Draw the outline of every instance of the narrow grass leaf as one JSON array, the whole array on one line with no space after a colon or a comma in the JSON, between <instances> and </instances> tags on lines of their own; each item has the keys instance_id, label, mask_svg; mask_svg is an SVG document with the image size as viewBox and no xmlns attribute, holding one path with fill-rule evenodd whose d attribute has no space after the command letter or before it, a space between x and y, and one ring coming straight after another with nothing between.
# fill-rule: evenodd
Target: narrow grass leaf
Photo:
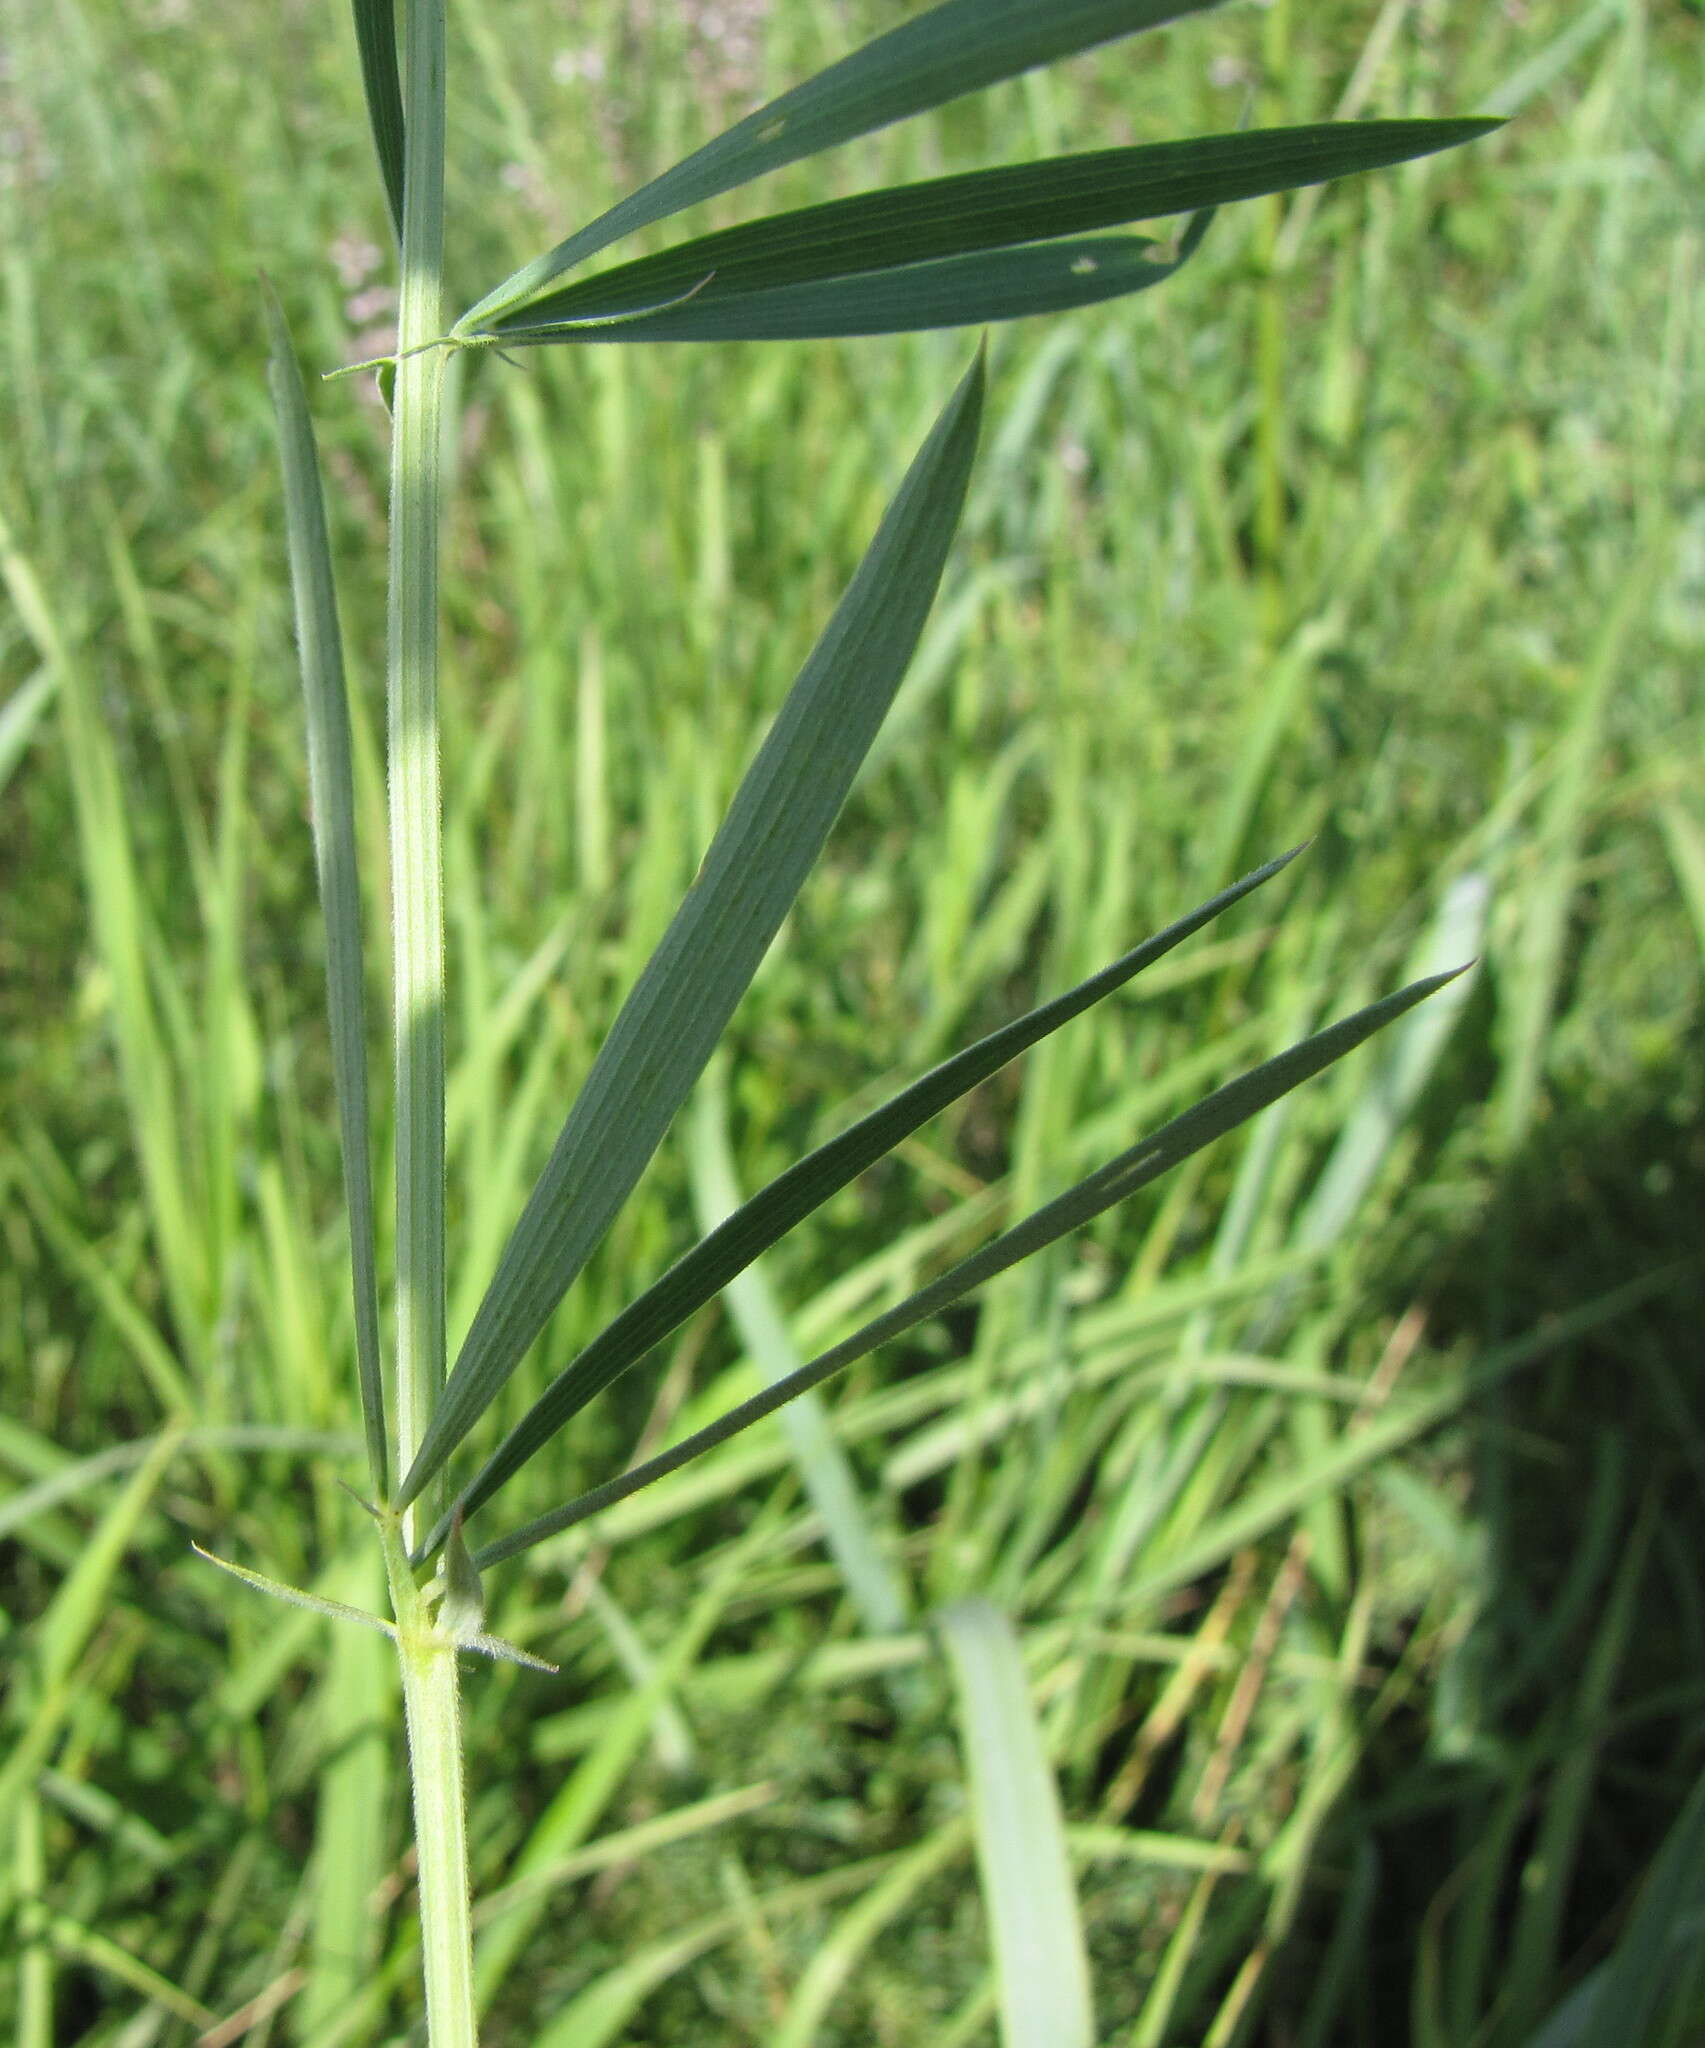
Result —
<instances>
[{"instance_id":1,"label":"narrow grass leaf","mask_svg":"<svg viewBox=\"0 0 1705 2048\"><path fill-rule=\"evenodd\" d=\"M389 1485L375 1258L375 1219L371 1179L361 917L357 865L351 731L333 574L313 429L285 317L274 291L262 280L271 344L268 374L278 421L285 489L289 557L306 715L314 847L327 944L327 1000L351 1253L358 1379L371 1481L382 1498Z\"/></svg>"},{"instance_id":2,"label":"narrow grass leaf","mask_svg":"<svg viewBox=\"0 0 1705 2048\"><path fill-rule=\"evenodd\" d=\"M483 1569L607 1508L680 1467L780 1408L797 1393L820 1383L1136 1192L1337 1060L1456 977L1447 973L1412 984L1334 1024L1231 1081L1025 1219L823 1353L785 1381L748 1399L672 1448L480 1550L474 1560Z\"/></svg>"},{"instance_id":3,"label":"narrow grass leaf","mask_svg":"<svg viewBox=\"0 0 1705 2048\"><path fill-rule=\"evenodd\" d=\"M770 1246L929 1120L1048 1035L1102 1000L1287 866L1301 849L1293 849L1235 883L1061 996L1037 1007L957 1054L788 1169L725 1219L626 1308L570 1363L510 1433L462 1495L465 1512L472 1513L586 1405L685 1321ZM448 1510L424 1549L428 1555L449 1528Z\"/></svg>"},{"instance_id":4,"label":"narrow grass leaf","mask_svg":"<svg viewBox=\"0 0 1705 2048\"><path fill-rule=\"evenodd\" d=\"M1087 306L1150 289L1173 277L1200 245L1212 210L1198 214L1174 254L1163 244L1133 236L1079 238L869 272L851 280L841 278L707 298L708 291L683 295L667 310L590 318L583 324L538 328L527 322L506 333L506 342L525 345L682 341L789 340L896 333L985 324Z\"/></svg>"},{"instance_id":5,"label":"narrow grass leaf","mask_svg":"<svg viewBox=\"0 0 1705 2048\"><path fill-rule=\"evenodd\" d=\"M456 324L458 336L474 332L544 289L551 281L626 235L782 167L1006 79L1096 46L1200 11L1214 0L1049 0L946 0L919 17L902 24L763 106L494 288Z\"/></svg>"},{"instance_id":6,"label":"narrow grass leaf","mask_svg":"<svg viewBox=\"0 0 1705 2048\"><path fill-rule=\"evenodd\" d=\"M957 1602L938 1615L938 1626L954 1680L960 1737L967 1772L978 1865L998 1985L1001 2038L1005 2048L1090 2048L1094 2035L1090 1973L1056 1785L1033 1706L1020 1644L1009 1619L985 1599Z\"/></svg>"},{"instance_id":7,"label":"narrow grass leaf","mask_svg":"<svg viewBox=\"0 0 1705 2048\"><path fill-rule=\"evenodd\" d=\"M352 0L365 100L392 223L400 243L402 231L404 179L404 125L395 24L395 0Z\"/></svg>"},{"instance_id":8,"label":"narrow grass leaf","mask_svg":"<svg viewBox=\"0 0 1705 2048\"><path fill-rule=\"evenodd\" d=\"M980 353L915 460L851 585L787 697L678 911L609 1032L492 1279L402 1490L403 1504L415 1498L502 1387L604 1234L696 1080L818 854L916 646L962 509L977 437L984 380Z\"/></svg>"},{"instance_id":9,"label":"narrow grass leaf","mask_svg":"<svg viewBox=\"0 0 1705 2048\"><path fill-rule=\"evenodd\" d=\"M513 341L559 321L621 315L677 297L682 303L614 329L606 338L636 342L670 328L676 338L714 338L720 311L749 294L841 282L824 307L832 315L862 290L870 273L885 273L891 292L910 266L950 264L960 297L974 304L985 272L988 292L1014 311L1046 311L1071 268L1046 269L1046 252L1030 251L1017 267L1006 253L1033 243L1202 209L1390 165L1469 141L1499 124L1474 118L1318 124L1194 138L1093 152L933 179L771 216L692 240L547 295L481 329ZM1018 288L1023 281L1042 287L1034 304L1026 305Z\"/></svg>"}]
</instances>

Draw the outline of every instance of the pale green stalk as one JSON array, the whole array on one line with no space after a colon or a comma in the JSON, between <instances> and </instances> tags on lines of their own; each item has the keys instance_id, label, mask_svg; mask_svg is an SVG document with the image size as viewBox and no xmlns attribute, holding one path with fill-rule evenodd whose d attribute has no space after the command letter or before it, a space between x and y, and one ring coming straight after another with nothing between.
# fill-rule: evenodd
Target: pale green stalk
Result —
<instances>
[{"instance_id":1,"label":"pale green stalk","mask_svg":"<svg viewBox=\"0 0 1705 2048\"><path fill-rule=\"evenodd\" d=\"M398 349L394 388L388 632L388 694L396 1077L397 1323L396 1394L398 1471L411 1464L444 1380L444 989L437 646L441 351L425 346L441 333L443 223L445 0L410 0L406 9L403 92L406 142ZM382 1525L403 1690L414 1807L428 2039L432 2048L473 2048L476 2038L456 1644L438 1629L406 1559L411 1529L389 1514Z\"/></svg>"},{"instance_id":2,"label":"pale green stalk","mask_svg":"<svg viewBox=\"0 0 1705 2048\"><path fill-rule=\"evenodd\" d=\"M437 686L437 571L442 351L424 347L441 333L444 127L444 0L411 0L407 9L404 93L407 143L397 367L394 382L388 645L391 876L393 905L396 1090L397 1311L396 1411L399 1472L411 1464L444 1377L444 1109L442 869Z\"/></svg>"},{"instance_id":3,"label":"pale green stalk","mask_svg":"<svg viewBox=\"0 0 1705 2048\"><path fill-rule=\"evenodd\" d=\"M413 1795L428 2040L431 2048L475 2048L477 2037L459 1707L458 1648L435 1624L427 1594L416 1586L397 1518L387 1516L382 1523L384 1551L395 1617Z\"/></svg>"}]
</instances>

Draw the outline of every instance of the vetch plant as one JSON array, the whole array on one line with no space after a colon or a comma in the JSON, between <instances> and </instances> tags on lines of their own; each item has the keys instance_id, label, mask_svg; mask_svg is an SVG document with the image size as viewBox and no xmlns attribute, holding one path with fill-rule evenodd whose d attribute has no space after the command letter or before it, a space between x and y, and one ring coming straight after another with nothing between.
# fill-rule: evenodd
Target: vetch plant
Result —
<instances>
[{"instance_id":1,"label":"vetch plant","mask_svg":"<svg viewBox=\"0 0 1705 2048\"><path fill-rule=\"evenodd\" d=\"M225 1565L250 1584L386 1633L399 1655L414 1796L428 2035L435 2048L465 2048L476 2036L458 1693L460 1651L538 1662L486 1633L480 1574L676 1469L1095 1217L1317 1073L1452 978L1433 974L1343 1019L1229 1082L821 1353L685 1440L518 1527L502 1524L502 1490L596 1396L637 1365L778 1239L955 1100L1262 886L1292 855L1259 868L1077 986L952 1056L741 1203L593 1338L498 1443L475 1454L474 1435L600 1242L698 1079L825 841L919 642L965 501L985 398L980 350L910 466L857 572L789 692L672 921L609 1030L451 1365L446 1344L444 964L437 697L438 569L445 362L454 351L853 335L963 326L1088 305L1164 283L1191 259L1219 205L1403 161L1471 139L1497 124L1478 120L1368 121L1261 130L1080 154L939 178L758 218L586 275L585 266L623 238L836 145L1092 47L1202 11L1200 0L944 0L770 103L444 319L445 0L406 0L400 56L392 0L354 0L366 95L402 266L397 354L379 367L392 418L387 690L396 1106L396 1320L389 1358L381 1338L368 1120L351 750L335 599L311 424L282 314L269 293L272 385L280 421L352 1257L358 1373L373 1514L390 1590L389 1622ZM1010 1670L978 1611L963 1611L947 1631L960 1666ZM1133 221L1183 218L1168 241L1123 232Z\"/></svg>"}]
</instances>

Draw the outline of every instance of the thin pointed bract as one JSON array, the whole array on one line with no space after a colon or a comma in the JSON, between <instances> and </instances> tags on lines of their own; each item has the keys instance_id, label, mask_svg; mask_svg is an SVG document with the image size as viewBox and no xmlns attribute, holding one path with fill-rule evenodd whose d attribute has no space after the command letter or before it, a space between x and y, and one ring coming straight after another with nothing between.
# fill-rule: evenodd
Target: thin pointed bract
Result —
<instances>
[{"instance_id":1,"label":"thin pointed bract","mask_svg":"<svg viewBox=\"0 0 1705 2048\"><path fill-rule=\"evenodd\" d=\"M668 1450L477 1551L474 1562L482 1570L612 1506L774 1412L806 1387L815 1386L1115 1205L1318 1073L1461 973L1460 969L1412 984L1324 1029L1233 1080L917 1291L814 1359L797 1373L747 1400Z\"/></svg>"},{"instance_id":2,"label":"thin pointed bract","mask_svg":"<svg viewBox=\"0 0 1705 2048\"><path fill-rule=\"evenodd\" d=\"M968 485L981 411L984 363L980 354L915 459L852 583L793 686L706 855L697 877L610 1030L497 1267L398 1499L411 1503L496 1396L603 1236L696 1080L818 854L907 667L932 602Z\"/></svg>"},{"instance_id":3,"label":"thin pointed bract","mask_svg":"<svg viewBox=\"0 0 1705 2048\"><path fill-rule=\"evenodd\" d=\"M459 320L454 332L462 338L515 309L570 269L628 234L790 164L983 88L1105 43L1204 10L1213 0L983 0L946 1L881 36L760 108L494 288Z\"/></svg>"},{"instance_id":4,"label":"thin pointed bract","mask_svg":"<svg viewBox=\"0 0 1705 2048\"><path fill-rule=\"evenodd\" d=\"M692 240L560 289L475 329L511 340L549 338L556 323L634 313L606 340L713 339L770 334L788 306L748 308L745 301L816 287L795 309L786 333L871 332L979 318L1047 311L1070 300L1074 276L1088 297L1112 295L1095 267L1120 252L1127 290L1160 280L1133 270L1131 253L1088 244L1066 258L1033 245L1292 189L1442 151L1490 132L1496 120L1414 119L1320 124L1208 136L1080 154L933 179L774 215ZM691 302L645 317L639 312L696 285ZM873 284L882 287L890 318L878 325L875 305L859 310ZM813 307L828 324L821 330L804 321L804 307ZM936 312L924 323L915 316L934 300Z\"/></svg>"},{"instance_id":5,"label":"thin pointed bract","mask_svg":"<svg viewBox=\"0 0 1705 2048\"><path fill-rule=\"evenodd\" d=\"M395 0L353 0L352 9L369 120L393 228L400 242L402 230L404 178L404 122L395 23Z\"/></svg>"},{"instance_id":6,"label":"thin pointed bract","mask_svg":"<svg viewBox=\"0 0 1705 2048\"><path fill-rule=\"evenodd\" d=\"M933 1117L1036 1043L1104 999L1279 872L1301 851L1299 847L1264 865L1062 995L1034 1009L943 1062L871 1113L790 1167L742 1206L624 1309L560 1375L509 1434L459 1499L463 1511L472 1514L576 1414L798 1223ZM421 1550L428 1556L450 1526L446 1514Z\"/></svg>"},{"instance_id":7,"label":"thin pointed bract","mask_svg":"<svg viewBox=\"0 0 1705 2048\"><path fill-rule=\"evenodd\" d=\"M381 1361L370 1152L361 915L357 868L351 734L334 581L315 443L304 388L282 307L268 281L261 280L271 343L268 372L279 428L297 639L306 713L311 811L319 891L326 928L328 1013L351 1255L357 1366L370 1479L381 1498L390 1486Z\"/></svg>"},{"instance_id":8,"label":"thin pointed bract","mask_svg":"<svg viewBox=\"0 0 1705 2048\"><path fill-rule=\"evenodd\" d=\"M311 1611L335 1620L352 1621L396 1640L397 1630L392 1624L365 1610L305 1592L222 1558L192 1542L191 1548L207 1562L251 1587L287 1604Z\"/></svg>"}]
</instances>

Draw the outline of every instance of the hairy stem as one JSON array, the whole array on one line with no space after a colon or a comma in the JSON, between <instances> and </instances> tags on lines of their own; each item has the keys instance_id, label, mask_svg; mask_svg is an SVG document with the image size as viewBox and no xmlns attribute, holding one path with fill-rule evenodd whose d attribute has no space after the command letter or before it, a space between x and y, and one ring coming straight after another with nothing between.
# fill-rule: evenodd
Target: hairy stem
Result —
<instances>
[{"instance_id":1,"label":"hairy stem","mask_svg":"<svg viewBox=\"0 0 1705 2048\"><path fill-rule=\"evenodd\" d=\"M397 1629L414 1812L429 2048L477 2048L456 1644L435 1626L426 1595L415 1585L402 1538L400 1518L387 1516L382 1525L386 1565Z\"/></svg>"}]
</instances>

